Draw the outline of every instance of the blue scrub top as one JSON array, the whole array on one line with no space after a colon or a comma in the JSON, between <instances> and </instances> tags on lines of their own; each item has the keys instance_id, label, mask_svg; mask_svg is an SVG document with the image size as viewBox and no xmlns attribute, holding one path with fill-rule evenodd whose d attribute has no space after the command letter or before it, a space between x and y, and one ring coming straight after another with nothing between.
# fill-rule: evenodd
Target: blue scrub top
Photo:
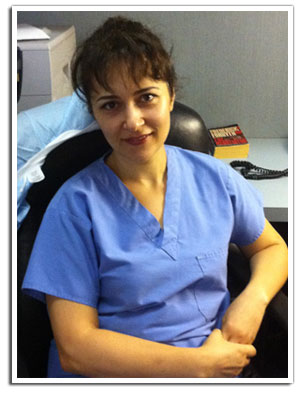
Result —
<instances>
[{"instance_id":1,"label":"blue scrub top","mask_svg":"<svg viewBox=\"0 0 300 402\"><path fill-rule=\"evenodd\" d=\"M68 180L59 190L51 202L45 214L36 239L23 285L26 293L43 301L48 294L94 307L99 311L99 327L158 342L185 347L200 347L213 329L220 326L223 315L229 304L229 296L227 288L227 259L229 242L244 246L253 242L262 234L265 222L262 199L254 187L230 167L209 155L166 145L167 159L167 184L164 213L163 228L152 214L143 207L105 162L104 156ZM50 347L49 368L49 377L70 377L60 368L55 341Z\"/></svg>"}]
</instances>

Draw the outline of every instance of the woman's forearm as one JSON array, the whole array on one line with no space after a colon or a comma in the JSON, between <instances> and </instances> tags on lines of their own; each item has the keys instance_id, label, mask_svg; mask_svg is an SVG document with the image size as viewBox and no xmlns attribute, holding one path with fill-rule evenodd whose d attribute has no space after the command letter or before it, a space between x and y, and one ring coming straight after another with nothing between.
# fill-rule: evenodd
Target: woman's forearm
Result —
<instances>
[{"instance_id":1,"label":"woman's forearm","mask_svg":"<svg viewBox=\"0 0 300 402\"><path fill-rule=\"evenodd\" d=\"M123 377L127 378L146 377L194 377L196 373L195 367L190 364L188 349L171 346L150 341L107 330L94 328L85 332L76 346L77 350L69 353L63 353L61 362L64 370L90 377Z\"/></svg>"},{"instance_id":2,"label":"woman's forearm","mask_svg":"<svg viewBox=\"0 0 300 402\"><path fill-rule=\"evenodd\" d=\"M65 361L63 368L67 371L91 377L118 378L191 378L224 377L236 377L249 362L256 353L254 346L228 342L223 337L220 330L215 329L200 348L185 348L166 345L106 330L92 329L85 333L73 354L73 358Z\"/></svg>"}]
</instances>

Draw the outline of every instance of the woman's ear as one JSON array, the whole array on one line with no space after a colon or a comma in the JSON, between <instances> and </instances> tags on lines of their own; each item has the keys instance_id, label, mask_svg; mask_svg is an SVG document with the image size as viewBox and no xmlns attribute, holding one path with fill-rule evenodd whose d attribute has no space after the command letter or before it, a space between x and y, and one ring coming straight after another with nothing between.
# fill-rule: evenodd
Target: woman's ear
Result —
<instances>
[{"instance_id":1,"label":"woman's ear","mask_svg":"<svg viewBox=\"0 0 300 402\"><path fill-rule=\"evenodd\" d=\"M171 95L170 106L170 111L171 113L174 107L175 98L176 96L174 91L172 97Z\"/></svg>"}]
</instances>

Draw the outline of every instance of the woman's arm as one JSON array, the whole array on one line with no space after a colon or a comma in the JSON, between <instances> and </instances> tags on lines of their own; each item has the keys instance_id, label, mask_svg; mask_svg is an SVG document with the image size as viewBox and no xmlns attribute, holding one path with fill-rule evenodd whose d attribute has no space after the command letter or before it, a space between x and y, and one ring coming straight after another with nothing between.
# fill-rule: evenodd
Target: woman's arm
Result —
<instances>
[{"instance_id":1,"label":"woman's arm","mask_svg":"<svg viewBox=\"0 0 300 402\"><path fill-rule=\"evenodd\" d=\"M261 236L253 243L247 246L240 247L242 251L250 261L251 277L249 283L243 291L233 302L229 307L223 319L222 331L224 338L230 341L248 344L252 343L256 336L262 321L267 306L286 281L288 273L288 254L287 247L284 241L267 220Z\"/></svg>"},{"instance_id":2,"label":"woman's arm","mask_svg":"<svg viewBox=\"0 0 300 402\"><path fill-rule=\"evenodd\" d=\"M201 348L182 348L154 342L99 328L98 315L97 310L91 307L51 296L47 296L47 301L51 324L58 349L61 365L64 370L75 374L79 374L89 377L110 377L114 378L121 377L128 378L167 377L171 378L182 377L234 377L238 375L256 353L255 348L251 345L242 345L225 341L220 330L214 330Z\"/></svg>"}]
</instances>

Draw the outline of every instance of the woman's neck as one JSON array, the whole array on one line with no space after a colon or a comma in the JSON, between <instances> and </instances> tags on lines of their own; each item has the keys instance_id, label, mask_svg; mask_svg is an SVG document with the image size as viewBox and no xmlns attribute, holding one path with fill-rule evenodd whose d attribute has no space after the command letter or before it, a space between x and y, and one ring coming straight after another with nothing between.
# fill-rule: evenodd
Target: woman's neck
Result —
<instances>
[{"instance_id":1,"label":"woman's neck","mask_svg":"<svg viewBox=\"0 0 300 402\"><path fill-rule=\"evenodd\" d=\"M124 183L132 183L150 186L155 186L159 185L165 181L166 177L167 157L164 147L156 153L149 161L143 162L132 161L118 156L112 152L109 156L106 161L107 164L121 180Z\"/></svg>"}]
</instances>

